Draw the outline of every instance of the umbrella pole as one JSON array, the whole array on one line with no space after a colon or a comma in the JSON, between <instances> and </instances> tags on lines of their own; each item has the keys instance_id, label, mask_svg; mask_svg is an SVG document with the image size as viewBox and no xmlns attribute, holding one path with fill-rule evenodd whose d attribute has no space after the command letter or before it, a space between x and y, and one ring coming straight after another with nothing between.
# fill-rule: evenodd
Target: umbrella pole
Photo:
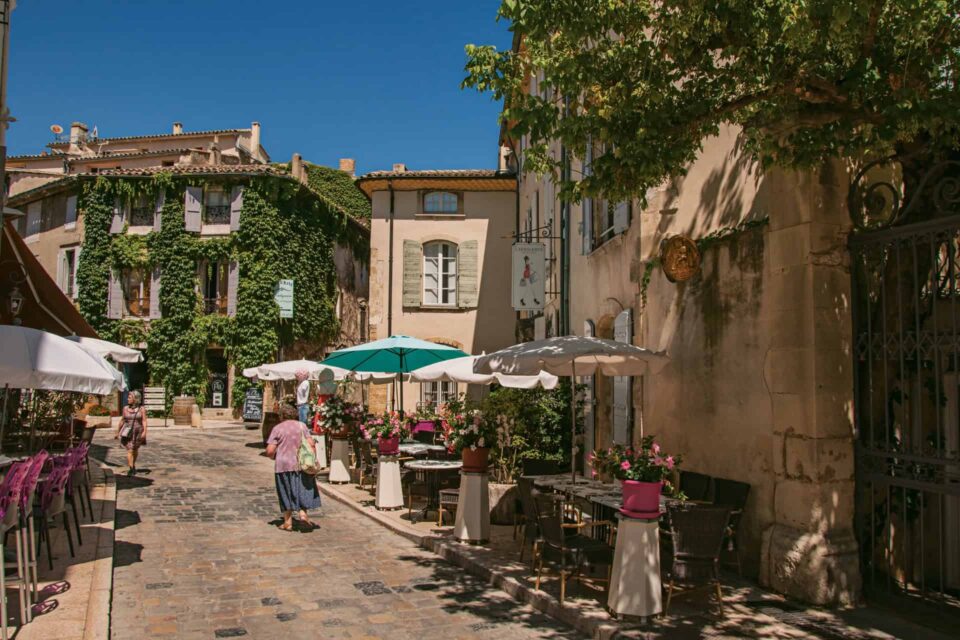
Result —
<instances>
[{"instance_id":1,"label":"umbrella pole","mask_svg":"<svg viewBox=\"0 0 960 640\"><path fill-rule=\"evenodd\" d=\"M576 439L576 385L575 360L571 360L571 466L572 482L576 484L576 454L577 450Z\"/></svg>"},{"instance_id":2,"label":"umbrella pole","mask_svg":"<svg viewBox=\"0 0 960 640\"><path fill-rule=\"evenodd\" d=\"M2 414L2 422L0 422L0 449L2 449L2 445L3 439L7 418L7 414L9 394L9 383L6 383L4 390L4 396Z\"/></svg>"}]
</instances>

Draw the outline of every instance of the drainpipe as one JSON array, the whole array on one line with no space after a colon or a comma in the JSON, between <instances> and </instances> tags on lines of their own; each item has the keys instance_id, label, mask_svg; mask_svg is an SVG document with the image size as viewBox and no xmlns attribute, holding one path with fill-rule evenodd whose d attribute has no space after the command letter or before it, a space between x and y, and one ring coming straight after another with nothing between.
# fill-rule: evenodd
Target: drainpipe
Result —
<instances>
[{"instance_id":1,"label":"drainpipe","mask_svg":"<svg viewBox=\"0 0 960 640\"><path fill-rule=\"evenodd\" d=\"M392 181L388 181L389 199L389 237L388 260L388 293L387 316L388 337L393 335L392 327L393 309L393 284L394 250L394 228L395 202L394 191ZM379 339L385 336L378 336Z\"/></svg>"},{"instance_id":2,"label":"drainpipe","mask_svg":"<svg viewBox=\"0 0 960 640\"><path fill-rule=\"evenodd\" d=\"M560 335L572 335L576 332L571 330L570 313L570 263L571 209L569 200L564 200L561 205L561 236L560 269L561 273L560 290L561 307L560 314ZM562 145L561 150L562 165L561 174L561 181L569 179L571 172L570 161L566 147ZM569 111L569 100L564 98L564 112L566 117Z\"/></svg>"}]
</instances>

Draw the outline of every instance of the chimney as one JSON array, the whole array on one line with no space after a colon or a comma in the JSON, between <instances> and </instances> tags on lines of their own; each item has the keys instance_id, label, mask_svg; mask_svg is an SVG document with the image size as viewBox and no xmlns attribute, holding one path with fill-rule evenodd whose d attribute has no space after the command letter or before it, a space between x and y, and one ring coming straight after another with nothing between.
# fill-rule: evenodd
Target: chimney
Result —
<instances>
[{"instance_id":1,"label":"chimney","mask_svg":"<svg viewBox=\"0 0 960 640\"><path fill-rule=\"evenodd\" d=\"M70 130L70 143L74 145L82 144L86 143L87 139L88 128L87 125L81 122L72 122Z\"/></svg>"},{"instance_id":2,"label":"chimney","mask_svg":"<svg viewBox=\"0 0 960 640\"><path fill-rule=\"evenodd\" d=\"M253 159L259 162L263 160L260 150L261 144L261 126L259 122L255 121L251 123L251 130L250 151Z\"/></svg>"},{"instance_id":3,"label":"chimney","mask_svg":"<svg viewBox=\"0 0 960 640\"><path fill-rule=\"evenodd\" d=\"M294 153L292 157L291 166L291 172L292 176L303 184L307 184L306 174L303 163L302 156L298 153Z\"/></svg>"},{"instance_id":4,"label":"chimney","mask_svg":"<svg viewBox=\"0 0 960 640\"><path fill-rule=\"evenodd\" d=\"M394 163L393 166L393 172L397 172L398 173L407 171L405 163Z\"/></svg>"},{"instance_id":5,"label":"chimney","mask_svg":"<svg viewBox=\"0 0 960 640\"><path fill-rule=\"evenodd\" d=\"M208 163L211 165L218 165L222 164L222 159L221 152L219 148L219 136L215 136L209 147L209 152Z\"/></svg>"},{"instance_id":6,"label":"chimney","mask_svg":"<svg viewBox=\"0 0 960 640\"><path fill-rule=\"evenodd\" d=\"M180 122L174 122L172 128L172 133L175 135L179 135L183 134L183 124Z\"/></svg>"},{"instance_id":7,"label":"chimney","mask_svg":"<svg viewBox=\"0 0 960 640\"><path fill-rule=\"evenodd\" d=\"M346 173L352 177L356 176L355 175L355 160L351 158L340 158L339 161L339 170Z\"/></svg>"}]
</instances>

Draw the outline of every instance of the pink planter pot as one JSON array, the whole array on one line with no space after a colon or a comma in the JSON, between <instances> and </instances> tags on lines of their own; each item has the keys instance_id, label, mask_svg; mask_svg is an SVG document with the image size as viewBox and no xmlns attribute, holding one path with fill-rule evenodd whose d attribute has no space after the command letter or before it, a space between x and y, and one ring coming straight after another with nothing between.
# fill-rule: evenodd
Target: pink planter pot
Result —
<instances>
[{"instance_id":1,"label":"pink planter pot","mask_svg":"<svg viewBox=\"0 0 960 640\"><path fill-rule=\"evenodd\" d=\"M397 455L399 452L399 447L400 439L398 435L390 438L378 438L378 450L380 455Z\"/></svg>"},{"instance_id":2,"label":"pink planter pot","mask_svg":"<svg viewBox=\"0 0 960 640\"><path fill-rule=\"evenodd\" d=\"M659 512L659 499L662 488L662 482L642 482L630 480L622 480L623 511L640 514L655 513Z\"/></svg>"}]
</instances>

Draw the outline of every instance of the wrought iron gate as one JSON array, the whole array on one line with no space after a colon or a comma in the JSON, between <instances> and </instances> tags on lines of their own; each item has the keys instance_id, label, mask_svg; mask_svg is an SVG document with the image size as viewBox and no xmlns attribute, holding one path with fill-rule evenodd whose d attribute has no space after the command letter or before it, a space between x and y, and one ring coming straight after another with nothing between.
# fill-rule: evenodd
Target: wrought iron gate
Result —
<instances>
[{"instance_id":1,"label":"wrought iron gate","mask_svg":"<svg viewBox=\"0 0 960 640\"><path fill-rule=\"evenodd\" d=\"M940 162L918 179L904 178L902 166L889 159L869 166L857 176L849 195L850 206L856 228L850 239L852 290L855 420L857 435L857 525L864 584L868 594L895 594L935 601L960 609L960 389L960 162Z\"/></svg>"}]
</instances>

